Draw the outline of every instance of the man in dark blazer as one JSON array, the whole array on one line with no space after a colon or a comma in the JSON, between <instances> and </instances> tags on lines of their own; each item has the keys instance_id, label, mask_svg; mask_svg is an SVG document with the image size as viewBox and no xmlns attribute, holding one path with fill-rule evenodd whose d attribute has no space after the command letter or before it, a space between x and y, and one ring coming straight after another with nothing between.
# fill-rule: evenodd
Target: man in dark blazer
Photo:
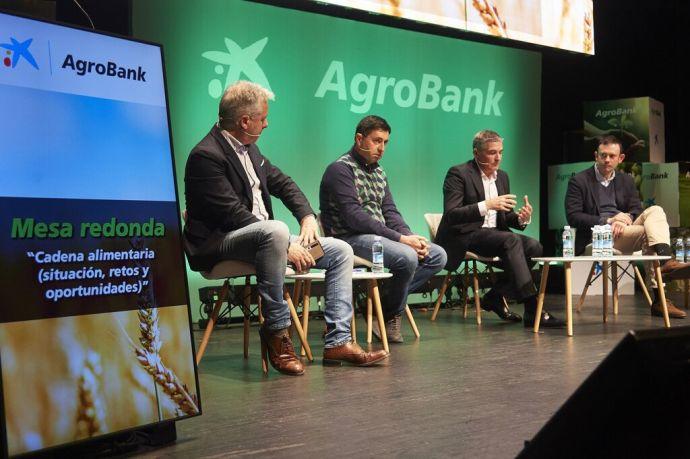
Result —
<instances>
[{"instance_id":1,"label":"man in dark blazer","mask_svg":"<svg viewBox=\"0 0 690 459\"><path fill-rule=\"evenodd\" d=\"M294 181L261 154L255 143L268 125L268 101L274 94L257 84L241 80L227 88L219 104L219 121L193 149L188 158L185 173L185 191L187 215L183 236L184 246L191 268L198 271L210 271L217 262L230 259L252 263L256 266L257 288L262 300L264 323L260 331L261 342L268 348L269 359L273 367L284 374L297 375L304 373L303 364L295 355L287 330L290 325L290 314L283 296L284 276L288 260L299 272L314 267L325 269L326 301L324 314L326 323L324 362L345 362L363 366L370 365L388 357L385 351L365 352L351 340L353 251L347 243L333 238L319 238L315 215L305 196ZM271 196L278 197L300 223L300 235L291 237L286 224L273 219ZM305 247L318 239L325 254L316 261Z\"/></svg>"},{"instance_id":2,"label":"man in dark blazer","mask_svg":"<svg viewBox=\"0 0 690 459\"><path fill-rule=\"evenodd\" d=\"M503 140L495 131L483 130L475 135L473 141L473 159L465 163L451 167L447 173L443 186L444 200L444 212L437 234L437 242L446 249L450 261L448 267L457 266L468 251L487 257L500 257L502 261L500 265L508 274L510 283L495 286L482 298L482 308L493 311L505 321L521 321L521 317L508 309L503 297L512 297L525 304L524 327L532 327L535 319L537 290L531 275L531 257L541 256L543 248L538 241L520 234L513 233L510 228L524 230L531 220L532 208L525 195L523 207L515 213L516 197L510 193L508 175L499 169L503 151ZM563 322L544 310L541 319L541 325L545 327L563 327Z\"/></svg>"},{"instance_id":3,"label":"man in dark blazer","mask_svg":"<svg viewBox=\"0 0 690 459\"><path fill-rule=\"evenodd\" d=\"M626 254L643 249L649 254L672 255L669 226L663 209L659 206L651 206L643 210L637 189L631 176L615 169L625 158L620 140L611 134L599 138L597 148L594 153L595 165L571 177L565 199L567 223L576 229L576 254L582 254L592 239L592 226L611 224L614 238L614 248ZM662 262L661 272L665 279L687 278L690 274L690 264L672 260ZM655 279L651 278L651 285L656 296L651 308L652 315L663 316ZM675 318L685 318L687 314L667 300L669 316Z\"/></svg>"}]
</instances>

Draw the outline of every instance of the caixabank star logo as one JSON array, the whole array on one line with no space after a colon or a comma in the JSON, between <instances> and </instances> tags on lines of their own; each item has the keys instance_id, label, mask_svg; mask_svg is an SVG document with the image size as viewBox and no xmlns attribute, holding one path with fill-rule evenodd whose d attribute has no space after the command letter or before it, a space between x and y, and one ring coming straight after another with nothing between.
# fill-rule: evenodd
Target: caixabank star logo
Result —
<instances>
[{"instance_id":1,"label":"caixabank star logo","mask_svg":"<svg viewBox=\"0 0 690 459\"><path fill-rule=\"evenodd\" d=\"M212 79L208 86L208 94L213 98L217 98L221 96L225 88L244 77L255 83L259 84L265 88L271 90L267 77L257 61L259 56L268 42L268 37L263 38L248 46L243 48L230 38L225 37L224 39L226 50L221 51L211 50L202 53L202 57L211 61L217 64L214 68L215 73L220 76L226 74L224 83L221 79Z\"/></svg>"},{"instance_id":2,"label":"caixabank star logo","mask_svg":"<svg viewBox=\"0 0 690 459\"><path fill-rule=\"evenodd\" d=\"M29 50L29 48L34 38L30 38L20 42L20 41L13 37L10 38L11 43L0 43L0 48L5 49L5 55L2 60L4 66L14 69L21 62L27 61L26 62L37 70L40 68Z\"/></svg>"}]
</instances>

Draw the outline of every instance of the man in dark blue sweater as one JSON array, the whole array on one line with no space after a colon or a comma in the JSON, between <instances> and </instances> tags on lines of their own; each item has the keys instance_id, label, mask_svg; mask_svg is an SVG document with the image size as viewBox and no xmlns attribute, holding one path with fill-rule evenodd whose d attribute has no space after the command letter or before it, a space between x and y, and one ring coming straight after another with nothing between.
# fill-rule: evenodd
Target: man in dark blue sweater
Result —
<instances>
[{"instance_id":1,"label":"man in dark blue sweater","mask_svg":"<svg viewBox=\"0 0 690 459\"><path fill-rule=\"evenodd\" d=\"M669 224L663 209L655 205L643 210L637 190L631 176L616 171L617 166L625 159L620 140L611 134L599 138L597 149L594 153L595 164L570 178L565 201L566 214L569 225L577 229L576 246L576 255L583 253L586 245L592 242L592 226L611 224L614 240L614 248L626 255L642 249L646 254L671 255ZM690 264L671 259L662 263L661 272L665 280L690 278ZM651 307L651 315L662 316L662 310L658 289L664 286L657 286L655 278L651 278L650 283L655 295L655 299ZM667 300L668 311L671 318L686 318L686 313Z\"/></svg>"},{"instance_id":2,"label":"man in dark blue sweater","mask_svg":"<svg viewBox=\"0 0 690 459\"><path fill-rule=\"evenodd\" d=\"M356 127L353 147L325 170L320 187L320 205L322 221L326 235L343 239L353 247L355 255L368 260L372 260L372 245L378 236L384 248L384 265L393 275L382 301L387 334L389 342L403 342L400 330L401 314L406 305L408 293L420 288L428 279L443 268L446 263L446 254L443 248L430 242L422 236L413 234L396 207L389 188L386 175L378 162L382 158L390 136L391 128L383 118L371 115L362 119Z\"/></svg>"}]
</instances>

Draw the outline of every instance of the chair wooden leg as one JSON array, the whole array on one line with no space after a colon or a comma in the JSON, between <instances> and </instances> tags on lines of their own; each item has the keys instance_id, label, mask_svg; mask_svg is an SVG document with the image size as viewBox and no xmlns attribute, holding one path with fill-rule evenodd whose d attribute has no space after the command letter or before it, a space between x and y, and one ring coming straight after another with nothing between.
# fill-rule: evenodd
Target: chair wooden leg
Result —
<instances>
[{"instance_id":1,"label":"chair wooden leg","mask_svg":"<svg viewBox=\"0 0 690 459\"><path fill-rule=\"evenodd\" d=\"M473 289L475 305L476 313L476 320L478 325L481 325L481 306L479 294L479 286L478 273L476 265L476 260L472 260L473 280Z\"/></svg>"},{"instance_id":2,"label":"chair wooden leg","mask_svg":"<svg viewBox=\"0 0 690 459\"><path fill-rule=\"evenodd\" d=\"M353 312L351 322L351 333L352 341L357 344L357 340L356 321L356 315L354 311Z\"/></svg>"},{"instance_id":3,"label":"chair wooden leg","mask_svg":"<svg viewBox=\"0 0 690 459\"><path fill-rule=\"evenodd\" d=\"M440 309L440 306L445 294L451 278L451 274L452 273L448 272L445 277L440 290L439 289L439 294L435 304L433 313L430 320L435 321L438 313Z\"/></svg>"},{"instance_id":4,"label":"chair wooden leg","mask_svg":"<svg viewBox=\"0 0 690 459\"><path fill-rule=\"evenodd\" d=\"M367 309L366 313L367 331L367 335L366 340L369 345L372 341L372 335L373 313L373 302L371 294L371 289L367 286Z\"/></svg>"},{"instance_id":5,"label":"chair wooden leg","mask_svg":"<svg viewBox=\"0 0 690 459\"><path fill-rule=\"evenodd\" d=\"M302 313L302 327L304 332L304 336L308 338L309 312L310 306L311 284L311 280L307 280L304 284L303 290ZM303 346L299 354L303 356L307 354L306 353L304 347Z\"/></svg>"},{"instance_id":6,"label":"chair wooden leg","mask_svg":"<svg viewBox=\"0 0 690 459\"><path fill-rule=\"evenodd\" d=\"M262 371L265 376L269 375L268 374L268 347L266 341L265 343L263 339L261 339L261 353Z\"/></svg>"},{"instance_id":7,"label":"chair wooden leg","mask_svg":"<svg viewBox=\"0 0 690 459\"><path fill-rule=\"evenodd\" d=\"M299 279L297 279L294 281L292 297L293 298L295 303L294 302L295 307L299 307L301 291L301 289L303 281Z\"/></svg>"},{"instance_id":8,"label":"chair wooden leg","mask_svg":"<svg viewBox=\"0 0 690 459\"><path fill-rule=\"evenodd\" d=\"M196 355L196 363L199 364L204 354L213 329L217 320L220 309L228 293L229 287L229 281L227 278L222 286L220 295L216 301L207 325Z\"/></svg>"},{"instance_id":9,"label":"chair wooden leg","mask_svg":"<svg viewBox=\"0 0 690 459\"><path fill-rule=\"evenodd\" d=\"M284 291L284 298L288 305L291 317L292 323L296 330L302 346L305 349L306 355L309 361L313 361L313 356L300 321L293 303L287 288Z\"/></svg>"},{"instance_id":10,"label":"chair wooden leg","mask_svg":"<svg viewBox=\"0 0 690 459\"><path fill-rule=\"evenodd\" d=\"M637 266L633 262L633 267L637 281L641 288L648 304L651 308L652 303L653 303L646 285L645 281L640 272ZM687 307L687 300L686 302L686 309ZM687 293L687 288L686 291Z\"/></svg>"},{"instance_id":11,"label":"chair wooden leg","mask_svg":"<svg viewBox=\"0 0 690 459\"><path fill-rule=\"evenodd\" d=\"M585 299L589 286L590 288L592 278L596 267L596 262L593 262L586 281L578 303L576 310L578 313L581 312L581 308Z\"/></svg>"},{"instance_id":12,"label":"chair wooden leg","mask_svg":"<svg viewBox=\"0 0 690 459\"><path fill-rule=\"evenodd\" d=\"M420 338L420 333L417 326L412 313L408 305L406 305L405 310L406 315L411 327L414 334L417 339Z\"/></svg>"},{"instance_id":13,"label":"chair wooden leg","mask_svg":"<svg viewBox=\"0 0 690 459\"><path fill-rule=\"evenodd\" d=\"M250 301L251 291L250 276L245 276L245 286L243 292L243 338L243 350L244 358L248 360L249 352L250 321L250 307L251 303Z\"/></svg>"},{"instance_id":14,"label":"chair wooden leg","mask_svg":"<svg viewBox=\"0 0 690 459\"><path fill-rule=\"evenodd\" d=\"M463 287L462 295L463 301L463 319L467 318L468 305L469 281L470 281L469 274L469 263L465 262L464 270Z\"/></svg>"},{"instance_id":15,"label":"chair wooden leg","mask_svg":"<svg viewBox=\"0 0 690 459\"><path fill-rule=\"evenodd\" d=\"M374 279L372 279L368 281L369 283L369 287L373 301L374 306L376 313L379 326L379 331L381 339L383 344L384 350L388 353L390 352L387 337L386 331L385 322L383 315L377 281Z\"/></svg>"},{"instance_id":16,"label":"chair wooden leg","mask_svg":"<svg viewBox=\"0 0 690 459\"><path fill-rule=\"evenodd\" d=\"M262 326L264 322L264 318L262 312L262 300L260 295L257 295L257 304L259 324L260 323Z\"/></svg>"},{"instance_id":17,"label":"chair wooden leg","mask_svg":"<svg viewBox=\"0 0 690 459\"><path fill-rule=\"evenodd\" d=\"M660 267L660 262L655 260L653 263L654 267L656 280L657 282L659 298L662 306L662 310L664 322L666 328L670 328L670 321L668 313L666 296L662 277Z\"/></svg>"}]
</instances>

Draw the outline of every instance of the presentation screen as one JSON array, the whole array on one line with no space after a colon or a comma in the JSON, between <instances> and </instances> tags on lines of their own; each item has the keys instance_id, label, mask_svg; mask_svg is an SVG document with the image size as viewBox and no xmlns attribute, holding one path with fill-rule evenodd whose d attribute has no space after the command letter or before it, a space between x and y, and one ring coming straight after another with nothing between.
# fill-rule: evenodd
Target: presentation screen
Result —
<instances>
[{"instance_id":1,"label":"presentation screen","mask_svg":"<svg viewBox=\"0 0 690 459\"><path fill-rule=\"evenodd\" d=\"M381 14L490 35L587 54L594 54L593 0L396 0L312 0L321 3L325 3L359 9Z\"/></svg>"},{"instance_id":2,"label":"presentation screen","mask_svg":"<svg viewBox=\"0 0 690 459\"><path fill-rule=\"evenodd\" d=\"M15 456L138 427L200 414L200 410L171 147L161 47L0 13L0 124L2 128L0 147L0 259L2 303L0 308L1 454Z\"/></svg>"}]
</instances>

